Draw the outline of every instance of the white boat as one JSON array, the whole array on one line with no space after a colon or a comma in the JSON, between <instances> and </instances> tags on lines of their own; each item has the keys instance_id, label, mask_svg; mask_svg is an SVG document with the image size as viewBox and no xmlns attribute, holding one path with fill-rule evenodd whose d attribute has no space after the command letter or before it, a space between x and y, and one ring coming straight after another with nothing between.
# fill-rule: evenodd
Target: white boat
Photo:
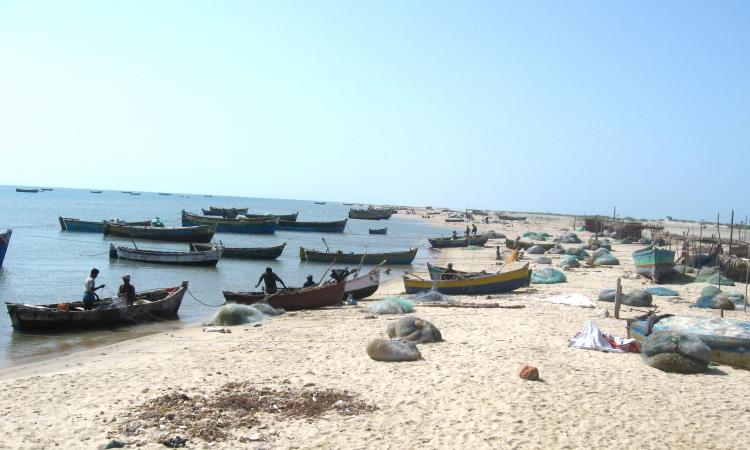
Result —
<instances>
[{"instance_id":1,"label":"white boat","mask_svg":"<svg viewBox=\"0 0 750 450\"><path fill-rule=\"evenodd\" d=\"M147 250L122 246L115 247L112 243L110 246L110 257L142 262L164 264L180 265L203 266L215 266L221 257L223 252L223 247L218 246L206 251L191 251L187 252L173 251Z\"/></svg>"},{"instance_id":2,"label":"white boat","mask_svg":"<svg viewBox=\"0 0 750 450\"><path fill-rule=\"evenodd\" d=\"M346 296L350 295L355 299L362 299L373 295L377 290L379 286L380 276L380 268L376 267L366 274L350 279L346 279L345 292Z\"/></svg>"}]
</instances>

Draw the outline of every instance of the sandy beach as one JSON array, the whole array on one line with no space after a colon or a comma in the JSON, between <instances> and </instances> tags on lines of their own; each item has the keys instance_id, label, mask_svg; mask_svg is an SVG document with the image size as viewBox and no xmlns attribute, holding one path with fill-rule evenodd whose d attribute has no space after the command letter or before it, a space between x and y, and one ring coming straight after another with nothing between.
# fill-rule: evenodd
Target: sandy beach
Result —
<instances>
[{"instance_id":1,"label":"sandy beach","mask_svg":"<svg viewBox=\"0 0 750 450\"><path fill-rule=\"evenodd\" d=\"M430 321L441 330L445 342L421 345L422 361L389 364L371 360L364 351L369 340L385 336L386 326L400 316L365 317L367 304L291 313L269 319L260 326L244 325L231 327L231 333L206 333L200 326L170 331L1 371L0 448L47 449L96 448L116 439L131 448L166 449L159 441L188 432L168 419L153 423L137 417L140 406L161 396L174 393L210 398L231 382L245 382L258 388L290 389L304 392L330 388L350 393L373 409L345 415L333 409L317 417L303 418L263 412L248 426L220 426L228 437L211 441L189 437L186 448L613 448L747 448L745 424L750 420L750 407L746 395L750 372L721 365L699 375L668 374L644 365L639 354L607 353L568 348L568 341L590 319L615 336L626 336L625 321L612 318L612 303L598 302L595 309L545 303L538 300L561 293L580 293L595 301L600 289L613 288L620 277L625 291L654 284L635 274L631 254L639 244L617 244L612 248L620 266L573 269L565 273L569 282L555 285L536 285L492 298L502 305L523 305L519 309L417 308L414 314ZM504 246L499 239L480 249L449 249L430 251L436 263L453 262L458 270L498 270L495 246ZM523 223L479 224L480 232L489 229L514 237L524 231L546 231L554 236L573 225L571 216L532 216ZM706 283L668 285L679 292L679 297L653 297L660 313L718 316L719 311L690 308ZM398 279L381 286L374 299L403 293L403 283ZM525 363L538 367L542 381L534 382L519 379L518 372ZM747 320L743 311L727 311L725 317ZM622 319L641 314L624 305ZM610 318L600 318L601 309L609 309ZM584 243L591 234L578 232ZM744 284L732 288L744 293ZM428 220L445 221L443 215ZM552 255L554 268L559 256Z\"/></svg>"}]
</instances>

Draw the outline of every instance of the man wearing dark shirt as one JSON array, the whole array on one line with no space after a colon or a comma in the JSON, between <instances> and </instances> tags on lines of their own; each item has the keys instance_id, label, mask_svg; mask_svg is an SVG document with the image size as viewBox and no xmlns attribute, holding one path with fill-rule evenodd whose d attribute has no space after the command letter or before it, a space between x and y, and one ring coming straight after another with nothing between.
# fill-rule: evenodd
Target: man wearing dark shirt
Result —
<instances>
[{"instance_id":1,"label":"man wearing dark shirt","mask_svg":"<svg viewBox=\"0 0 750 450\"><path fill-rule=\"evenodd\" d=\"M307 281L303 284L303 288L305 288L312 287L318 285L313 281L313 277L312 275L308 275L307 277Z\"/></svg>"},{"instance_id":2,"label":"man wearing dark shirt","mask_svg":"<svg viewBox=\"0 0 750 450\"><path fill-rule=\"evenodd\" d=\"M265 289L265 293L270 294L275 293L278 289L276 283L276 281L280 282L285 289L287 288L284 282L272 271L271 267L267 267L264 273L260 277L258 282L255 287L259 286L261 282L264 282Z\"/></svg>"}]
</instances>

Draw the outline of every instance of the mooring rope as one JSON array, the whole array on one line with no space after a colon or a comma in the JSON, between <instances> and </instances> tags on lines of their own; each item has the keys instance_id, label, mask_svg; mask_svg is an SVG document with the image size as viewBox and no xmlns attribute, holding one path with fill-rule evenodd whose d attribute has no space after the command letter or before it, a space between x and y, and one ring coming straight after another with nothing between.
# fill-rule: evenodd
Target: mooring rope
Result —
<instances>
[{"instance_id":1,"label":"mooring rope","mask_svg":"<svg viewBox=\"0 0 750 450\"><path fill-rule=\"evenodd\" d=\"M213 305L202 302L202 301L195 297L189 289L186 289L187 293L195 300L199 303L205 306L212 307L219 307L223 306L228 303L225 301L224 303L217 305Z\"/></svg>"}]
</instances>

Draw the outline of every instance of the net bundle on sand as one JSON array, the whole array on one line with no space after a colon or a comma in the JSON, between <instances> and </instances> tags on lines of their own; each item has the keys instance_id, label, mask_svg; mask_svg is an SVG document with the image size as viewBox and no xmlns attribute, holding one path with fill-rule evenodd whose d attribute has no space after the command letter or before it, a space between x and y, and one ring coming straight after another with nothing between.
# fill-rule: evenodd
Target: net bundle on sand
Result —
<instances>
[{"instance_id":1,"label":"net bundle on sand","mask_svg":"<svg viewBox=\"0 0 750 450\"><path fill-rule=\"evenodd\" d=\"M684 335L656 332L645 338L642 344L642 355L645 363L650 366L666 372L685 373L696 373L705 372L711 359L710 348L698 338L690 335Z\"/></svg>"},{"instance_id":2,"label":"net bundle on sand","mask_svg":"<svg viewBox=\"0 0 750 450\"><path fill-rule=\"evenodd\" d=\"M414 306L412 301L404 297L392 296L368 305L367 312L371 314L402 314L414 312Z\"/></svg>"},{"instance_id":3,"label":"net bundle on sand","mask_svg":"<svg viewBox=\"0 0 750 450\"><path fill-rule=\"evenodd\" d=\"M248 306L248 305L230 303L220 307L213 319L213 325L220 326L229 326L263 322L269 316L279 315L284 313L284 309L276 309L269 305L264 303L260 303Z\"/></svg>"}]
</instances>

